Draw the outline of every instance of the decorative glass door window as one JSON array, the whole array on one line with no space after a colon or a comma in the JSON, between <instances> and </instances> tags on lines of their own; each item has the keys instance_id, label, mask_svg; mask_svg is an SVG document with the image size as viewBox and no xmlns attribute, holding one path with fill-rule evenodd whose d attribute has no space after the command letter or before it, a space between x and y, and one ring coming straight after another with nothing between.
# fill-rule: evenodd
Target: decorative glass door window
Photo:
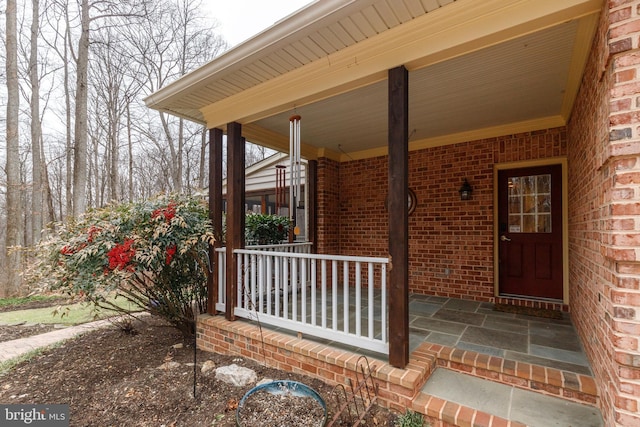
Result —
<instances>
[{"instance_id":1,"label":"decorative glass door window","mask_svg":"<svg viewBox=\"0 0 640 427\"><path fill-rule=\"evenodd\" d=\"M509 196L508 205L509 233L552 233L551 212L551 174L544 174L542 175L536 175L512 177L508 177L508 192Z\"/></svg>"}]
</instances>

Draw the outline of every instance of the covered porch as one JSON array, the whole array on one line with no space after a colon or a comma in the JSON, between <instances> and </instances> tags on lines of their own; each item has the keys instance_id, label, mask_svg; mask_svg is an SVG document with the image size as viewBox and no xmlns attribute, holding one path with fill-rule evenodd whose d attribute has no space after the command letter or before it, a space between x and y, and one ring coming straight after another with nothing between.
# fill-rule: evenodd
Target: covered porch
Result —
<instances>
[{"instance_id":1,"label":"covered porch","mask_svg":"<svg viewBox=\"0 0 640 427\"><path fill-rule=\"evenodd\" d=\"M328 0L315 2L193 73L151 95L146 101L151 107L197 121L210 128L210 209L214 226L221 229L222 146L225 133L227 148L227 229L224 261L218 259L220 247L210 261L221 269L209 285L210 315L200 319L199 344L203 348L267 360L285 369L305 371L340 384L351 375L359 352L377 357L384 399L396 407L411 407L452 425L470 425L452 419L469 411L433 397L421 397L421 389L436 366L600 407L607 425L633 425L637 422L638 332L637 170L637 128L629 123L636 112L635 14L624 4L590 0L556 2L535 0L455 1ZM249 140L286 153L289 147L288 128L290 115L302 116L302 156L308 160L308 254L273 255L287 260L286 284L272 286L276 263L267 264L270 256L243 244L244 141ZM497 303L555 309L569 314L581 339L576 341L565 319L548 323L495 314L491 306ZM269 288L290 298L275 306ZM471 184L471 198L462 198L459 189L464 182ZM250 318L253 310L264 322Z\"/></svg>"}]
</instances>

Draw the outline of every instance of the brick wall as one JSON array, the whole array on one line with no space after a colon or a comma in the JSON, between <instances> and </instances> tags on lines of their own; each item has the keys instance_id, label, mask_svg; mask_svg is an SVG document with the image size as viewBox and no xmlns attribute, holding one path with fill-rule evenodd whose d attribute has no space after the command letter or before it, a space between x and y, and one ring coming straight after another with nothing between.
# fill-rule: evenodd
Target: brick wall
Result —
<instances>
[{"instance_id":1,"label":"brick wall","mask_svg":"<svg viewBox=\"0 0 640 427\"><path fill-rule=\"evenodd\" d=\"M640 388L640 359L638 339L640 335L640 265L639 260L640 230L640 149L638 123L640 81L638 74L640 56L637 51L640 1L612 0L605 5L579 95L568 127L570 144L569 157L570 213L570 301L574 319L592 365L601 395L601 406L606 426L640 426L639 408Z\"/></svg>"},{"instance_id":2,"label":"brick wall","mask_svg":"<svg viewBox=\"0 0 640 427\"><path fill-rule=\"evenodd\" d=\"M340 189L339 185L339 163L335 161L325 158L318 159L318 167L317 176L318 182L317 189L318 193L317 200L317 234L318 238L317 247L317 252L330 254L339 253L339 193Z\"/></svg>"},{"instance_id":3,"label":"brick wall","mask_svg":"<svg viewBox=\"0 0 640 427\"><path fill-rule=\"evenodd\" d=\"M540 159L566 155L567 146L565 128L556 128L542 131L513 135L409 152L409 187L415 191L418 202L416 210L409 218L410 248L410 288L412 292L483 301L492 300L494 292L493 250L493 163ZM375 256L388 256L388 218L385 204L388 191L388 162L386 156L338 164L339 176L337 183L331 179L331 185L338 185L339 207L339 232L332 235L340 240L324 246L337 248L342 255ZM461 201L458 191L465 177L473 187L472 201Z\"/></svg>"}]
</instances>

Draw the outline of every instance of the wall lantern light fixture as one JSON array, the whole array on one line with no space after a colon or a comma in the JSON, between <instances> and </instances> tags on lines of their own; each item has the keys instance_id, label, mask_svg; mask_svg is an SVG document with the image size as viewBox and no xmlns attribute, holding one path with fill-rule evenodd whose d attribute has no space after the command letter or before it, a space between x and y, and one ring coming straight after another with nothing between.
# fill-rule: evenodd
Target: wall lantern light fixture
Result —
<instances>
[{"instance_id":1,"label":"wall lantern light fixture","mask_svg":"<svg viewBox=\"0 0 640 427\"><path fill-rule=\"evenodd\" d=\"M470 200L471 198L471 194L473 190L471 186L468 182L466 178L465 178L463 183L459 190L459 192L461 200Z\"/></svg>"}]
</instances>

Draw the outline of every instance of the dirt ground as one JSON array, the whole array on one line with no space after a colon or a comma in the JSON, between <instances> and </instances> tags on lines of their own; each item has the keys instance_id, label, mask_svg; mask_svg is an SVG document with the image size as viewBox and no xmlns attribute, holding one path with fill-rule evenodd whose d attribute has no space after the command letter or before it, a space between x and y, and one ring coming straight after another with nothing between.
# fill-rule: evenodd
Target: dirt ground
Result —
<instances>
[{"instance_id":1,"label":"dirt ground","mask_svg":"<svg viewBox=\"0 0 640 427\"><path fill-rule=\"evenodd\" d=\"M235 387L216 380L213 372L207 375L200 372L204 361L211 360L219 367L234 364L255 369L259 380L266 378L281 380L286 379L302 382L316 390L326 401L330 420L336 412L338 406L332 396L333 387L316 379L273 369L245 359L198 351L196 355L197 366L195 378L196 397L193 396L194 382L193 347L183 345L180 333L157 318L147 318L144 322L136 321L134 333L127 333L115 327L91 332L63 344L17 365L0 377L0 404L70 404L70 425L76 426L234 426L237 403L252 386ZM362 426L394 426L397 415L383 408L373 407ZM0 340L5 341L40 331L33 326L27 334L24 326L0 327ZM349 425L345 420L335 425Z\"/></svg>"}]
</instances>

